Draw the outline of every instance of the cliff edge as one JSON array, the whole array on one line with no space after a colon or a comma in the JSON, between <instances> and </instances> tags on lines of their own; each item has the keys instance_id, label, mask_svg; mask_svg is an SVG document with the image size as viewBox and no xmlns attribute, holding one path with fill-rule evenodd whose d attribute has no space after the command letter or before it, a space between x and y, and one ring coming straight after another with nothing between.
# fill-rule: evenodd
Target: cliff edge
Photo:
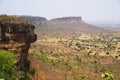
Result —
<instances>
[{"instance_id":1,"label":"cliff edge","mask_svg":"<svg viewBox=\"0 0 120 80\"><path fill-rule=\"evenodd\" d=\"M35 26L30 23L26 20L10 16L4 15L0 15L0 49L2 50L6 50L12 52L13 52L18 56L18 60L16 61L16 65L17 65L19 69L27 72L29 69L29 61L27 59L28 51L31 43L36 41L37 40L37 36L34 32Z\"/></svg>"}]
</instances>

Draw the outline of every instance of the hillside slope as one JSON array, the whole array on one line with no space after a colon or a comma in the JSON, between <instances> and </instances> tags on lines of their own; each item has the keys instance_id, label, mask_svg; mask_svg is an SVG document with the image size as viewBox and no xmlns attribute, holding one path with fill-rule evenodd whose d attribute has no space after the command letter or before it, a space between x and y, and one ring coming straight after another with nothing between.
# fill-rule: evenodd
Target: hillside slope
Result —
<instances>
[{"instance_id":1,"label":"hillside slope","mask_svg":"<svg viewBox=\"0 0 120 80\"><path fill-rule=\"evenodd\" d=\"M36 27L36 29L37 31L42 33L51 35L56 34L70 34L68 35L75 33L101 33L112 32L109 30L105 29L95 26L88 24L84 21L83 21L81 17L65 17L57 18L49 20L46 20L48 19L42 17L26 16L18 16L20 17L28 20L33 23Z\"/></svg>"}]
</instances>

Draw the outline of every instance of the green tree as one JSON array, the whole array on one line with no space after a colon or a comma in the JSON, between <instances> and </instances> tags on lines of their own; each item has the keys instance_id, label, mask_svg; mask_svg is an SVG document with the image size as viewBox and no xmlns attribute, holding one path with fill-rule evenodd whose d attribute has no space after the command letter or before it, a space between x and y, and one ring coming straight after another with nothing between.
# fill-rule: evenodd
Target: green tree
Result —
<instances>
[{"instance_id":1,"label":"green tree","mask_svg":"<svg viewBox=\"0 0 120 80\"><path fill-rule=\"evenodd\" d=\"M16 57L13 53L5 51L0 50L0 79L1 79L5 80L3 79L8 80L13 80L16 76L16 72L15 71L16 67L14 63L14 61L16 58Z\"/></svg>"},{"instance_id":2,"label":"green tree","mask_svg":"<svg viewBox=\"0 0 120 80\"><path fill-rule=\"evenodd\" d=\"M82 45L78 42L77 41L76 45L79 49L81 46Z\"/></svg>"}]
</instances>

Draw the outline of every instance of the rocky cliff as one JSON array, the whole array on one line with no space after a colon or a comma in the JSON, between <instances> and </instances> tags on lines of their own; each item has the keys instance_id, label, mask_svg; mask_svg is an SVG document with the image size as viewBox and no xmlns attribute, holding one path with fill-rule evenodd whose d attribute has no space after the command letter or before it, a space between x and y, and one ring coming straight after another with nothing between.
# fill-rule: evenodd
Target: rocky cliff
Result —
<instances>
[{"instance_id":1,"label":"rocky cliff","mask_svg":"<svg viewBox=\"0 0 120 80\"><path fill-rule=\"evenodd\" d=\"M1 15L0 18L0 48L1 50L5 50L13 52L18 56L18 61L16 61L16 64L20 70L27 71L29 70L29 61L27 59L28 51L31 43L36 41L37 37L37 36L34 32L35 26L31 24L27 21L23 19L18 18L4 15Z\"/></svg>"},{"instance_id":2,"label":"rocky cliff","mask_svg":"<svg viewBox=\"0 0 120 80\"><path fill-rule=\"evenodd\" d=\"M49 21L60 22L71 22L76 23L81 21L82 19L82 17L63 17L59 18L52 19Z\"/></svg>"}]
</instances>

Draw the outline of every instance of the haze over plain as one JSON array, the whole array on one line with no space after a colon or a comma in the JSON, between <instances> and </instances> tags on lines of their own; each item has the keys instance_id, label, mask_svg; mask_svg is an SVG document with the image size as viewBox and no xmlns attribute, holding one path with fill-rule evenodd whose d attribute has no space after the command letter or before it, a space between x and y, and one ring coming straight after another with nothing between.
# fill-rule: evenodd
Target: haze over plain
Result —
<instances>
[{"instance_id":1,"label":"haze over plain","mask_svg":"<svg viewBox=\"0 0 120 80\"><path fill-rule=\"evenodd\" d=\"M0 14L17 15L23 15L40 16L45 17L49 19L60 17L69 16L81 16L83 19L84 20L89 23L120 23L120 1L118 0L86 0L33 0L35 1L31 0L0 0Z\"/></svg>"}]
</instances>

